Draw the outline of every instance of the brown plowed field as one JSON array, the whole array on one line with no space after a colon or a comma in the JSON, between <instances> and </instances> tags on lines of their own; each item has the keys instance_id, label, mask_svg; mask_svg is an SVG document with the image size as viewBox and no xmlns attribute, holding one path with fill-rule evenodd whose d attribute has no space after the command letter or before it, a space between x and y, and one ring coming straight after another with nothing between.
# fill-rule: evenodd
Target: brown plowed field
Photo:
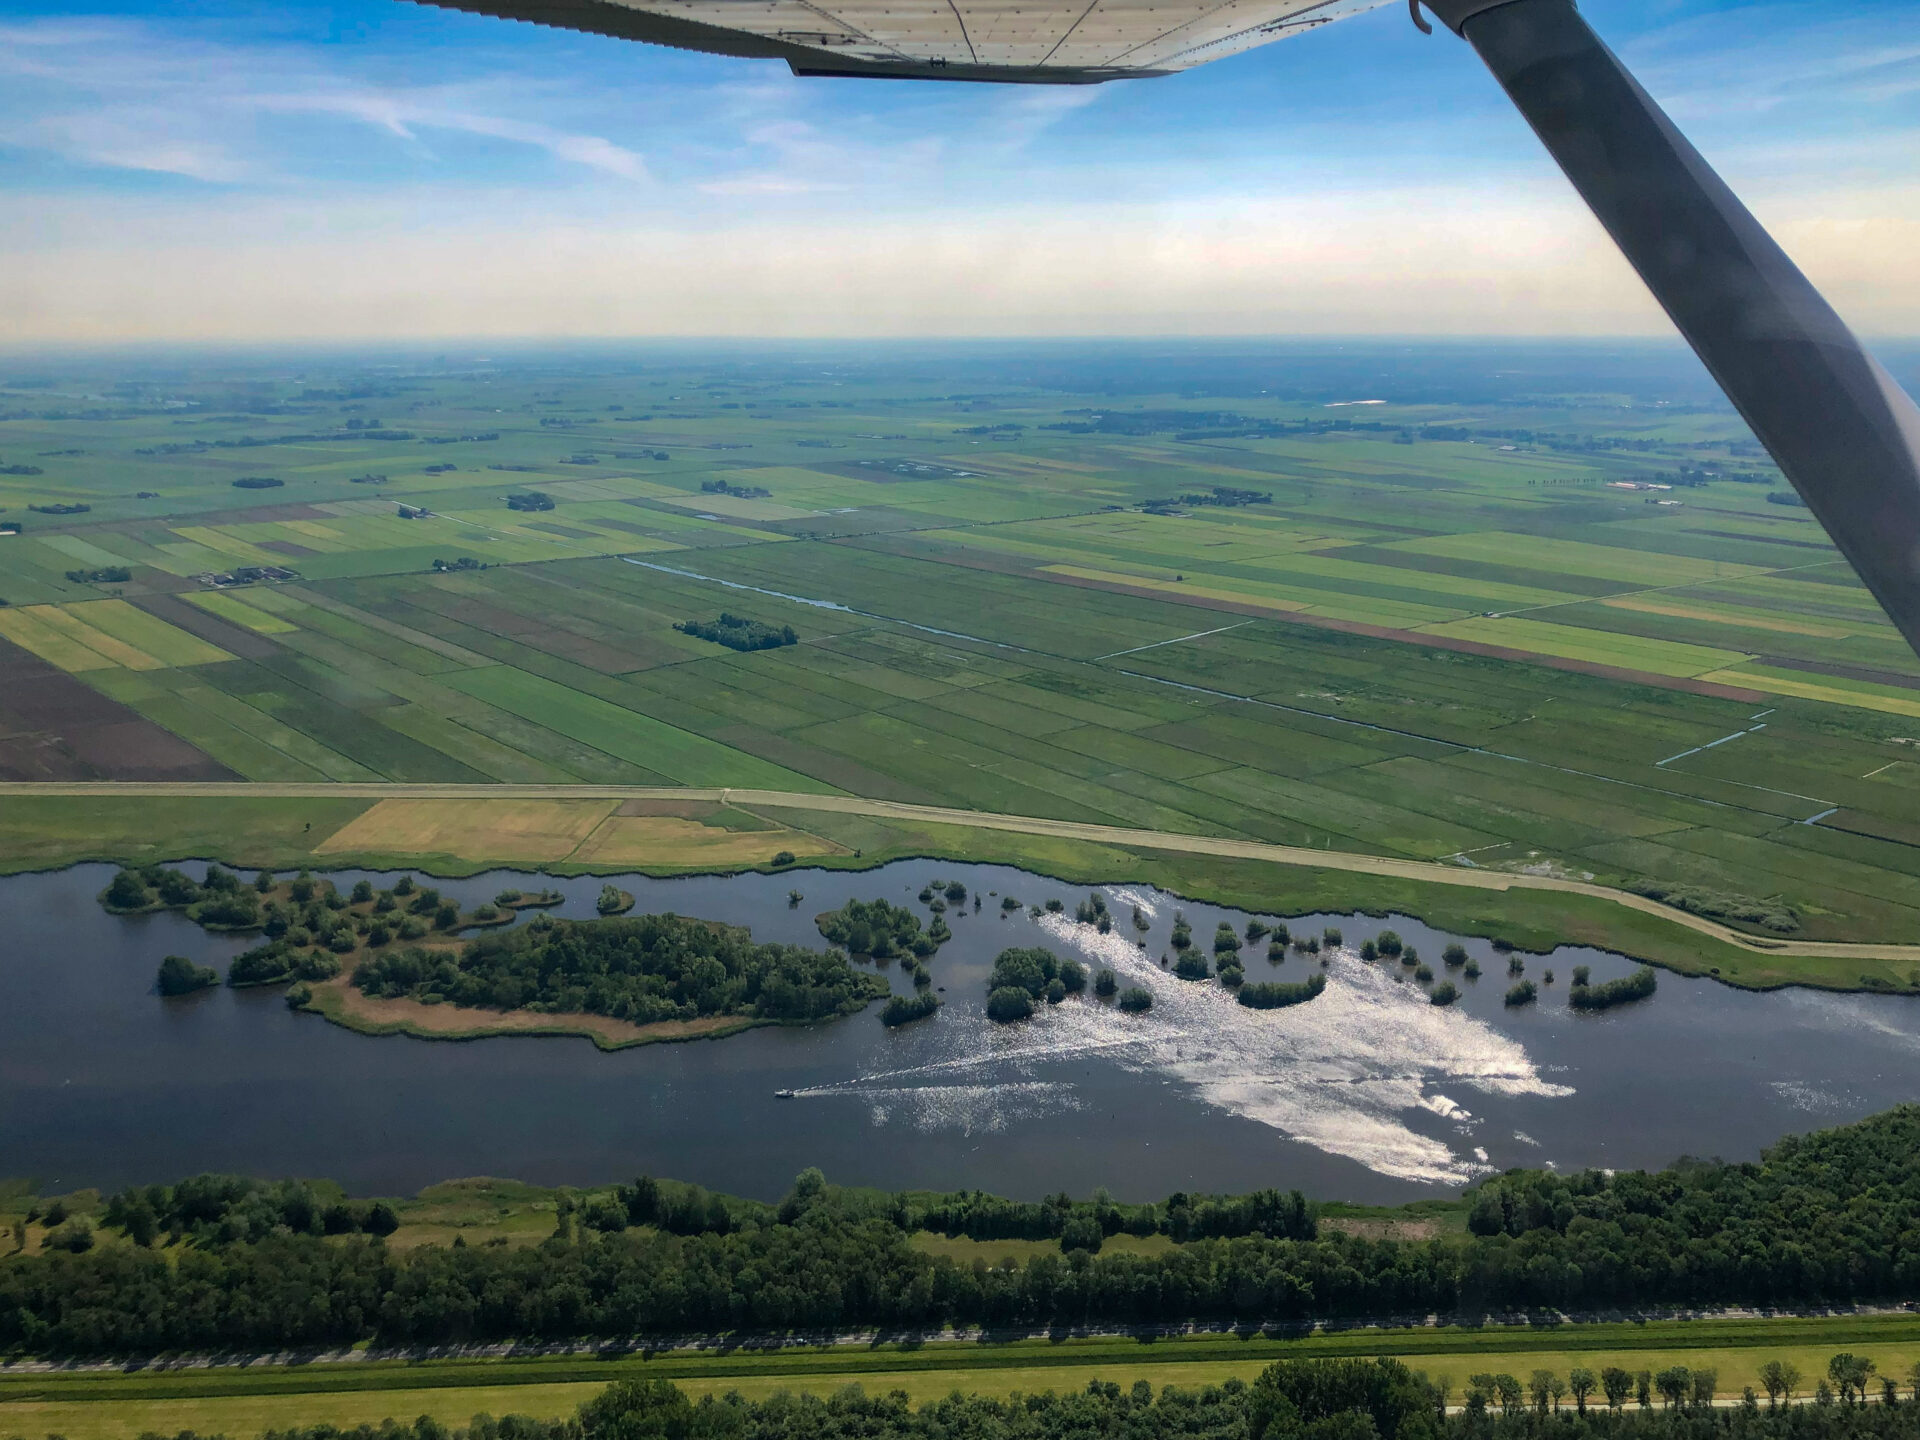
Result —
<instances>
[{"instance_id":1,"label":"brown plowed field","mask_svg":"<svg viewBox=\"0 0 1920 1440\"><path fill-rule=\"evenodd\" d=\"M109 779L167 781L222 780L240 778L195 747L7 640L0 639L0 778L32 781Z\"/></svg>"},{"instance_id":2,"label":"brown plowed field","mask_svg":"<svg viewBox=\"0 0 1920 1440\"><path fill-rule=\"evenodd\" d=\"M150 595L133 598L132 603L156 618L185 631L237 657L250 660L260 660L278 653L279 648L266 638L219 618L198 606L169 595Z\"/></svg>"}]
</instances>

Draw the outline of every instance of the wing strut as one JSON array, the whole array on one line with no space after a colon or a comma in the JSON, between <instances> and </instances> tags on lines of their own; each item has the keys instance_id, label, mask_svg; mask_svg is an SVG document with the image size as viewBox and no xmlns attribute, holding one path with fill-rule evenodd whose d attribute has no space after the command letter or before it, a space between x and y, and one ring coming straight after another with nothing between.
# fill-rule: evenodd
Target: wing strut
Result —
<instances>
[{"instance_id":1,"label":"wing strut","mask_svg":"<svg viewBox=\"0 0 1920 1440\"><path fill-rule=\"evenodd\" d=\"M1830 306L1566 0L1423 0L1428 8L1473 46L1589 206L1916 653L1920 653L1920 410L1860 344Z\"/></svg>"}]
</instances>

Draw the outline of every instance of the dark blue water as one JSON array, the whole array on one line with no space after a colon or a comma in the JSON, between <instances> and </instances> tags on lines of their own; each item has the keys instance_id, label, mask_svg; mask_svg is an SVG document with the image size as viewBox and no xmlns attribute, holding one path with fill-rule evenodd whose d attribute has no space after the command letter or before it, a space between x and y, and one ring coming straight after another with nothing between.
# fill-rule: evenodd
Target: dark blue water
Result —
<instances>
[{"instance_id":1,"label":"dark blue water","mask_svg":"<svg viewBox=\"0 0 1920 1440\"><path fill-rule=\"evenodd\" d=\"M1529 977L1558 976L1534 1008L1505 1010L1507 958L1466 940L1485 973L1453 1008L1434 1008L1397 964L1360 962L1353 947L1390 925L1434 963L1449 938L1410 920L1315 916L1289 921L1296 934L1338 924L1345 937L1321 999L1286 1011L1252 1012L1215 984L1182 983L1158 966L1178 905L1204 947L1221 917L1242 928L1248 916L1125 886L1106 889L1118 923L1107 937L1062 917L1001 916L999 895L1074 903L1086 892L1008 868L908 861L870 872L616 880L640 906L750 925L757 938L821 945L812 916L856 896L906 902L936 874L988 897L948 912L955 937L930 964L947 1004L934 1020L890 1032L870 1012L830 1024L603 1054L585 1039L515 1037L467 1042L365 1037L285 1008L278 990L218 991L163 1001L151 989L158 958L172 951L218 965L253 941L209 936L176 915L112 918L96 903L108 866L0 880L0 1175L34 1177L53 1190L165 1180L203 1170L335 1177L359 1193L403 1193L449 1177L489 1174L545 1183L597 1183L645 1172L773 1198L808 1164L839 1181L893 1188L979 1188L1019 1196L1107 1187L1124 1198L1295 1185L1318 1197L1387 1201L1445 1192L1492 1166L1658 1166L1686 1153L1746 1159L1783 1134L1853 1119L1920 1096L1920 1006L1911 1000L1792 991L1760 996L1664 974L1654 999L1593 1017L1566 1009L1566 985L1576 962L1603 980L1630 968L1620 957L1573 949L1525 960ZM1036 943L1078 954L1156 992L1154 1011L1136 1018L1078 997L1011 1028L984 1019L985 977L1000 947ZM498 872L438 886L472 905L503 887L555 883L569 898L558 914L589 916L602 878L557 880ZM1318 962L1297 955L1270 967L1263 942L1246 950L1249 979L1303 979ZM1152 914L1143 951L1128 918L1136 901Z\"/></svg>"}]
</instances>

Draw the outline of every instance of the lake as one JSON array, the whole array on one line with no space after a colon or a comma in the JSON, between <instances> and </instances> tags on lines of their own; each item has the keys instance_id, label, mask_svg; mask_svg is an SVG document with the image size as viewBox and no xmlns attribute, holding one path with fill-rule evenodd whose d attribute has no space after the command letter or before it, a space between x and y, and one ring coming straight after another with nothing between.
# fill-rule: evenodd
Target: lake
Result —
<instances>
[{"instance_id":1,"label":"lake","mask_svg":"<svg viewBox=\"0 0 1920 1440\"><path fill-rule=\"evenodd\" d=\"M467 1042L365 1037L286 1008L277 988L158 999L153 971L167 952L219 965L257 939L209 936L180 916L110 917L95 900L114 870L97 864L0 880L0 1177L31 1176L50 1192L170 1180L204 1170L336 1178L358 1194L407 1193L441 1179L486 1174L550 1184L599 1184L647 1172L770 1200L809 1164L840 1182L889 1188L980 1189L1020 1197L1108 1188L1123 1199L1296 1185L1313 1197L1383 1203L1453 1192L1480 1173L1513 1166L1656 1167L1685 1154L1746 1159L1785 1133L1842 1123L1920 1096L1920 1001L1793 990L1760 995L1664 973L1652 999L1590 1016L1564 1003L1573 965L1590 964L1596 984L1632 969L1621 957L1573 947L1523 961L1542 991L1539 1005L1507 1010L1508 961L1483 940L1463 940L1485 972L1453 1007L1434 1007L1398 963L1359 960L1360 941L1391 927L1436 967L1450 938L1405 917L1310 916L1287 920L1295 935L1343 930L1321 998L1284 1011L1251 1011L1216 983L1184 983L1159 965L1178 908L1206 949L1221 918L1243 931L1248 915L1129 886L1102 887L1116 920L1108 936L1070 919L1085 890L1005 867L909 860L870 871L680 878L611 877L639 907L748 925L758 939L823 946L812 917L853 897L909 904L929 879L959 880L986 902L948 910L954 937L929 964L947 1003L933 1020L889 1031L869 1012L825 1025L602 1053L585 1039L512 1037ZM1137 1017L1081 996L1006 1028L985 1019L985 978L1000 948L1033 943L1074 955L1154 991L1155 1008ZM558 879L502 871L434 885L471 906L507 886L563 890L561 915L590 917L604 877ZM1270 965L1264 940L1245 949L1248 979L1304 980L1320 961L1297 953ZM1001 914L1000 896L1065 902L1065 915ZM341 870L339 884L396 876ZM1130 922L1136 903L1151 924L1143 935Z\"/></svg>"}]
</instances>

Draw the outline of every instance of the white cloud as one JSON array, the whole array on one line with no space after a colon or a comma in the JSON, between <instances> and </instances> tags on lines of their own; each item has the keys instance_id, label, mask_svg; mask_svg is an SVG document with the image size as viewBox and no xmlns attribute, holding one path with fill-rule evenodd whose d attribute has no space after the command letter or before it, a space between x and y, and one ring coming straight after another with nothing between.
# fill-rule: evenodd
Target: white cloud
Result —
<instances>
[{"instance_id":1,"label":"white cloud","mask_svg":"<svg viewBox=\"0 0 1920 1440\"><path fill-rule=\"evenodd\" d=\"M562 162L632 182L649 178L639 153L606 137L505 114L508 104L537 102L545 97L488 85L378 86L347 81L298 47L239 46L190 40L124 23L48 24L0 28L0 79L12 77L16 99L28 87L45 98L42 113L7 116L0 110L0 142L21 149L38 149L89 165L162 172L223 184L297 179L298 168L282 140L261 132L261 121L275 116L330 117L352 121L404 142L416 142L424 130L489 138L538 149Z\"/></svg>"}]
</instances>

